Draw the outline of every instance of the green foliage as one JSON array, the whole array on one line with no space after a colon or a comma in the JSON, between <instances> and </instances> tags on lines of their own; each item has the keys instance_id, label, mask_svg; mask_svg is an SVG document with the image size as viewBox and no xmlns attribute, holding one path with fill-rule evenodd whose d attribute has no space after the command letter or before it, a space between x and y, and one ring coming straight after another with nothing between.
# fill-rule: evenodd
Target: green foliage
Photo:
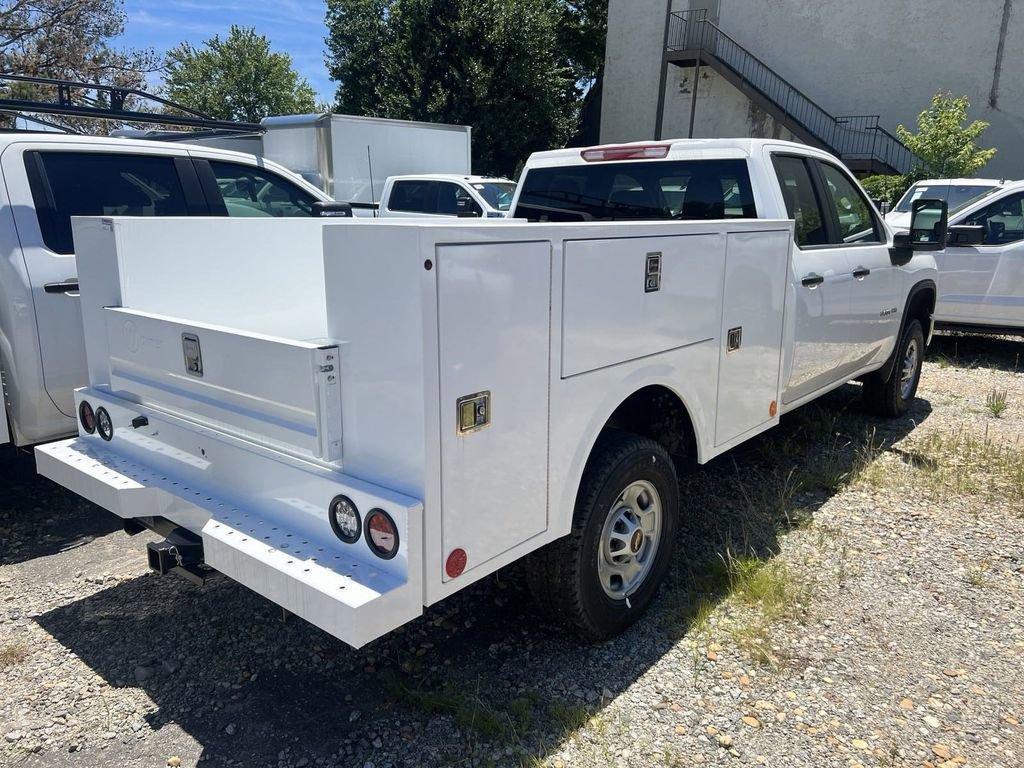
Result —
<instances>
[{"instance_id":1,"label":"green foliage","mask_svg":"<svg viewBox=\"0 0 1024 768\"><path fill-rule=\"evenodd\" d=\"M124 32L125 15L120 0L0 0L0 72L71 80L130 88L144 88L147 73L157 69L158 59L151 50L118 49L110 43ZM16 84L0 89L0 94L8 97L57 101L56 87L31 84ZM56 116L41 116L48 120L82 132L104 133L109 126L102 121ZM127 108L140 108L136 100L128 98ZM96 97L94 93L85 94L75 91L72 96L79 98L85 95ZM7 125L8 117L0 115L0 127Z\"/></svg>"},{"instance_id":2,"label":"green foliage","mask_svg":"<svg viewBox=\"0 0 1024 768\"><path fill-rule=\"evenodd\" d=\"M861 184L872 200L884 201L893 206L917 179L917 175L912 173L904 175L875 175L861 179Z\"/></svg>"},{"instance_id":3,"label":"green foliage","mask_svg":"<svg viewBox=\"0 0 1024 768\"><path fill-rule=\"evenodd\" d=\"M509 175L533 151L562 145L577 129L582 92L600 72L607 10L594 0L327 0L328 66L332 79L338 82L336 109L343 113L473 125L474 171Z\"/></svg>"},{"instance_id":4,"label":"green foliage","mask_svg":"<svg viewBox=\"0 0 1024 768\"><path fill-rule=\"evenodd\" d=\"M166 93L170 99L217 118L255 122L267 116L318 111L315 91L294 69L289 55L271 52L269 39L256 33L254 29L232 26L225 40L216 35L204 42L200 49L184 42L168 52L165 68Z\"/></svg>"},{"instance_id":5,"label":"green foliage","mask_svg":"<svg viewBox=\"0 0 1024 768\"><path fill-rule=\"evenodd\" d=\"M986 164L996 153L995 148L981 149L976 142L988 126L987 122L979 120L965 125L970 104L966 96L954 97L949 92L939 92L933 96L930 106L918 115L918 133L912 133L902 125L897 127L897 136L918 159L919 165L915 170L924 178L951 178L972 176Z\"/></svg>"},{"instance_id":6,"label":"green foliage","mask_svg":"<svg viewBox=\"0 0 1024 768\"><path fill-rule=\"evenodd\" d=\"M988 122L977 120L965 126L970 101L965 97L956 98L945 92L939 92L933 96L930 106L918 115L918 133L912 133L902 125L897 126L897 136L918 159L911 173L900 175L874 175L860 181L872 199L895 204L915 182L928 178L948 178L971 177L995 155L996 149L981 149L976 142L988 126Z\"/></svg>"}]
</instances>

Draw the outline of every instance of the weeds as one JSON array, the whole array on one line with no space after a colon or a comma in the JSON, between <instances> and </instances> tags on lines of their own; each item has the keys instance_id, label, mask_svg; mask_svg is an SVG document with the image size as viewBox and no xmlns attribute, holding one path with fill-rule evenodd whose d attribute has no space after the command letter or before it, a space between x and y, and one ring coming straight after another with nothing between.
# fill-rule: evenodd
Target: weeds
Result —
<instances>
[{"instance_id":1,"label":"weeds","mask_svg":"<svg viewBox=\"0 0 1024 768\"><path fill-rule=\"evenodd\" d=\"M992 389L986 397L986 407L991 414L996 418L1001 418L1002 414L1006 411L1008 405L1007 394L1006 390Z\"/></svg>"},{"instance_id":2,"label":"weeds","mask_svg":"<svg viewBox=\"0 0 1024 768\"><path fill-rule=\"evenodd\" d=\"M26 645L22 643L11 643L0 646L0 670L16 665L28 658L28 650Z\"/></svg>"}]
</instances>

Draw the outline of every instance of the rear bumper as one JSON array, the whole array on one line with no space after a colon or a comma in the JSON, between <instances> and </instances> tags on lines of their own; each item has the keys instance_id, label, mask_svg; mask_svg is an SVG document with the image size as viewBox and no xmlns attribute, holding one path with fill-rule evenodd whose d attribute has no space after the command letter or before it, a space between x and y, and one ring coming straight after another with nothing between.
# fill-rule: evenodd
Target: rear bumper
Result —
<instances>
[{"instance_id":1,"label":"rear bumper","mask_svg":"<svg viewBox=\"0 0 1024 768\"><path fill-rule=\"evenodd\" d=\"M108 443L92 435L36 447L38 472L126 520L160 516L200 536L206 564L356 648L422 614L422 506L413 499L333 473L305 469L234 446L203 440L206 459L197 462L198 455L182 455L181 426L148 413L147 436L124 425L140 412L85 391L93 406L106 405L115 422L115 438ZM335 536L326 515L331 498L341 493L351 498L363 517L373 508L383 508L394 519L400 530L400 554L387 562L373 555L363 538L349 545ZM156 458L170 455L184 470L160 465ZM155 460L149 461L144 451L151 451Z\"/></svg>"}]
</instances>

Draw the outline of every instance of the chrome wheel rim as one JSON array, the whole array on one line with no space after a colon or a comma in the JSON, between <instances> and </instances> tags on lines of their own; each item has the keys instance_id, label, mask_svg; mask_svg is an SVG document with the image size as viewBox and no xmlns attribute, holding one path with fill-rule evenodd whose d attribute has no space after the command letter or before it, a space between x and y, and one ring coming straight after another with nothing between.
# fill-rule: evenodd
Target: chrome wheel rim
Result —
<instances>
[{"instance_id":1,"label":"chrome wheel rim","mask_svg":"<svg viewBox=\"0 0 1024 768\"><path fill-rule=\"evenodd\" d=\"M905 400L909 399L912 393L917 371L919 354L917 339L911 339L907 347L902 364L901 370L900 389L902 399Z\"/></svg>"},{"instance_id":2,"label":"chrome wheel rim","mask_svg":"<svg viewBox=\"0 0 1024 768\"><path fill-rule=\"evenodd\" d=\"M662 516L662 502L656 489L649 481L639 480L628 485L618 496L610 508L602 531L598 561L598 574L603 589L610 598L624 601L641 586L651 570L656 557L661 536Z\"/></svg>"}]
</instances>

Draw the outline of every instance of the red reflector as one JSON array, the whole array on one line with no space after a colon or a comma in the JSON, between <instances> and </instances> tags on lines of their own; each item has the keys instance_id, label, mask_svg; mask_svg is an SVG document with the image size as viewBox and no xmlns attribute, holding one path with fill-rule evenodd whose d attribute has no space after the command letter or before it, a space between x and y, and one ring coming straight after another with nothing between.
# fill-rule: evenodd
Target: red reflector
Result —
<instances>
[{"instance_id":1,"label":"red reflector","mask_svg":"<svg viewBox=\"0 0 1024 768\"><path fill-rule=\"evenodd\" d=\"M463 573L467 564L468 558L466 551L460 548L455 548L449 555L446 561L445 568L446 574L451 578L455 578Z\"/></svg>"},{"instance_id":2,"label":"red reflector","mask_svg":"<svg viewBox=\"0 0 1024 768\"><path fill-rule=\"evenodd\" d=\"M581 151L581 158L589 162L625 160L636 159L662 159L666 157L671 146L667 144L646 144L644 145L626 145L602 147L585 149Z\"/></svg>"}]
</instances>

